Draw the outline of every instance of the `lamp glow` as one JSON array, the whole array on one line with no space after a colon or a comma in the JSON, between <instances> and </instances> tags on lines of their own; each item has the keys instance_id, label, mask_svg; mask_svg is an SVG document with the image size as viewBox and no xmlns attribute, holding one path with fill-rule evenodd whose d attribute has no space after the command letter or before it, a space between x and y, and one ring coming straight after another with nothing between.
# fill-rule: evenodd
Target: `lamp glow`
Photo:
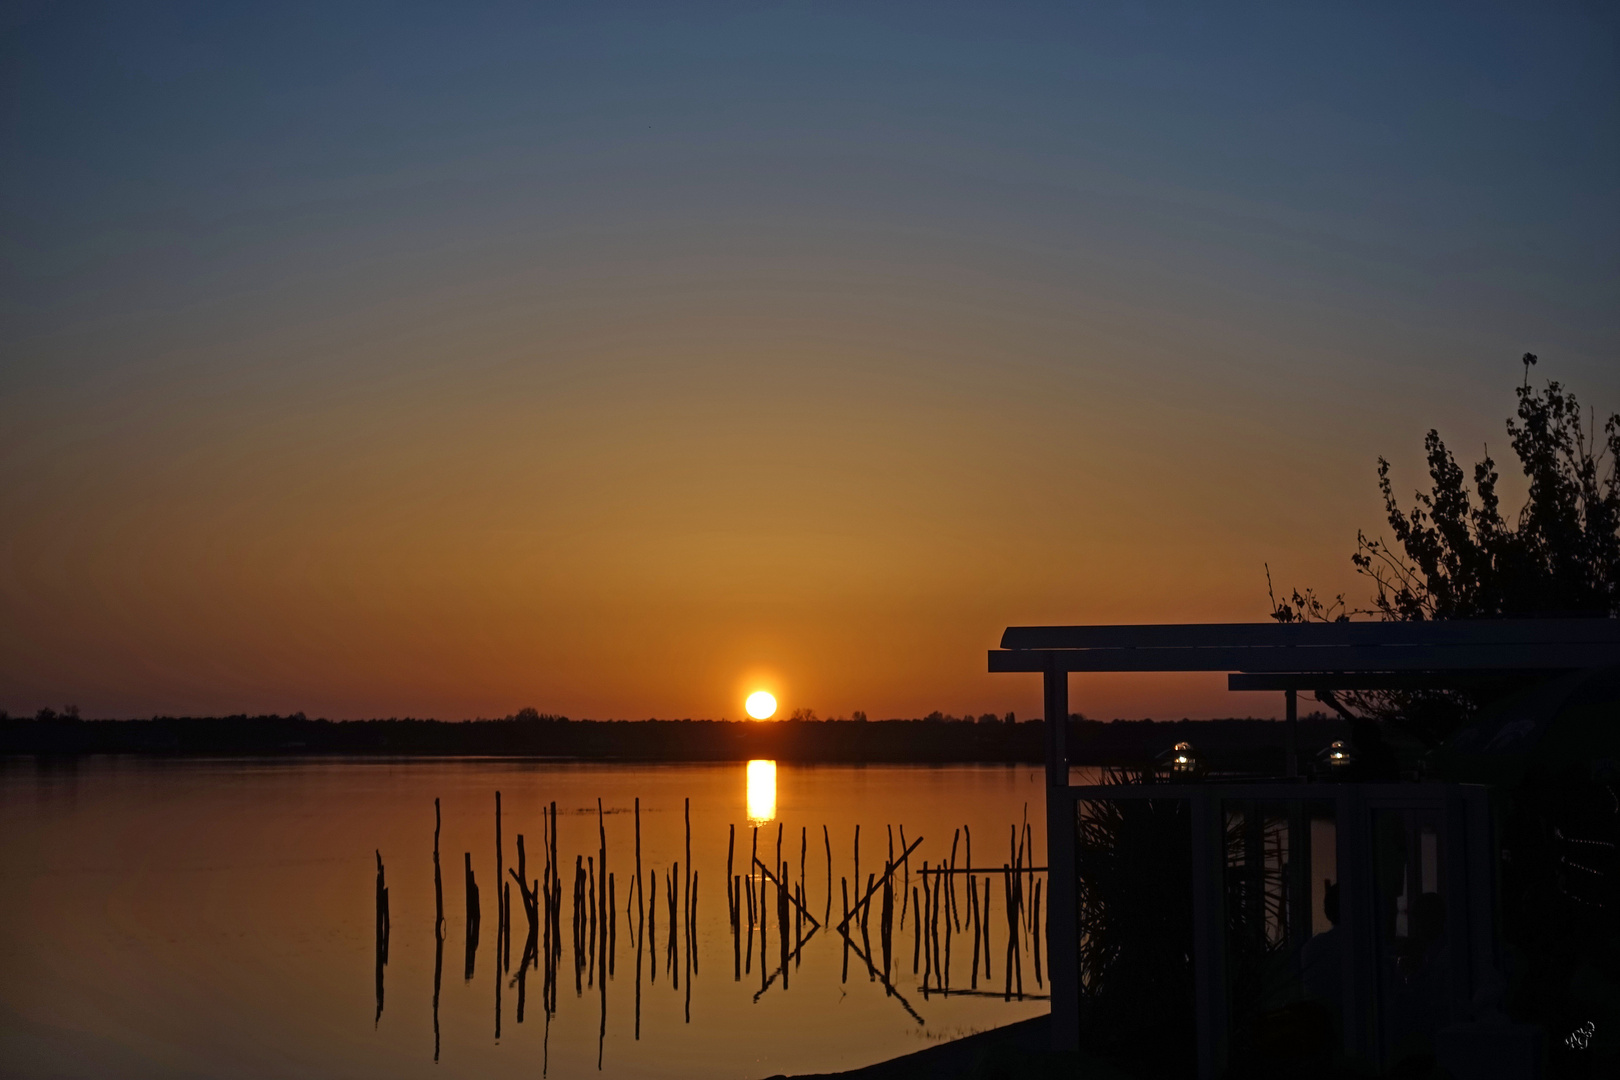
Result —
<instances>
[{"instance_id":1,"label":"lamp glow","mask_svg":"<svg viewBox=\"0 0 1620 1080\"><path fill-rule=\"evenodd\" d=\"M745 708L748 715L757 720L764 720L770 718L776 712L777 702L773 695L765 691L756 691L746 699Z\"/></svg>"},{"instance_id":2,"label":"lamp glow","mask_svg":"<svg viewBox=\"0 0 1620 1080\"><path fill-rule=\"evenodd\" d=\"M763 760L757 759L747 762L747 815L749 820L757 824L774 819L776 812L776 764L774 760Z\"/></svg>"}]
</instances>

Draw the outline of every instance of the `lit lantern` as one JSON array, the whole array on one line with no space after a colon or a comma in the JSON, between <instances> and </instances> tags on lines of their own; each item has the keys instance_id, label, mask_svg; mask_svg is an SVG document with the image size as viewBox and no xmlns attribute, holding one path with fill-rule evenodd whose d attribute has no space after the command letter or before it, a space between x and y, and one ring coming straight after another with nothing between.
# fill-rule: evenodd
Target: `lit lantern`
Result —
<instances>
[{"instance_id":1,"label":"lit lantern","mask_svg":"<svg viewBox=\"0 0 1620 1080\"><path fill-rule=\"evenodd\" d=\"M1355 756L1349 745L1341 740L1335 740L1318 755L1318 762L1329 772L1339 772L1347 769L1355 764Z\"/></svg>"},{"instance_id":2,"label":"lit lantern","mask_svg":"<svg viewBox=\"0 0 1620 1080\"><path fill-rule=\"evenodd\" d=\"M1160 755L1159 760L1160 767L1168 771L1172 776L1180 778L1191 778L1202 774L1204 770L1204 762L1189 742L1182 741L1175 744L1171 749Z\"/></svg>"}]
</instances>

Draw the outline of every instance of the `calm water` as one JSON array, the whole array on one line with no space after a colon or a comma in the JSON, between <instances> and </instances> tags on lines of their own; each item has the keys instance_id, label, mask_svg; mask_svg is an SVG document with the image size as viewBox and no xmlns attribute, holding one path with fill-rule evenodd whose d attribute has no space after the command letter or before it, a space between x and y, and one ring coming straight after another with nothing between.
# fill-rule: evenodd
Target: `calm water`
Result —
<instances>
[{"instance_id":1,"label":"calm water","mask_svg":"<svg viewBox=\"0 0 1620 1080\"><path fill-rule=\"evenodd\" d=\"M913 969L913 913L896 933L890 995L856 955L829 929L812 936L783 984L774 924L763 974L756 937L748 973L735 980L725 878L728 825L737 827L737 873L746 868L751 814L773 814L758 835L773 861L779 822L794 880L799 879L801 827L810 839L804 884L818 918L828 905L824 825L832 841L832 921L840 919L839 878L853 877L853 835L860 824L862 881L888 854L888 825L923 840L910 865L948 860L955 829L971 829L975 866L1007 862L1012 828L1028 812L1037 864L1045 862L1039 772L1027 767L779 767L772 806L758 783L750 798L745 765L625 767L500 761L178 761L98 760L48 768L17 762L0 767L0 1071L5 1076L262 1076L597 1075L635 1076L756 1077L851 1068L1045 1012L1044 999L1002 1000L1008 932L1000 878L991 893L991 926L993 996L925 994ZM515 861L515 835L527 835L530 878L542 873L542 805L557 802L564 895L571 889L573 856L597 854L597 798L601 798L619 912L604 1009L600 983L576 993L568 913L563 915L562 981L548 1019L538 970L528 971L524 1022L515 1015L525 919L514 891L511 970L498 974L495 952L494 793L502 791L506 865ZM633 799L640 797L643 867L662 874L684 856L683 799L690 798L692 863L698 874L695 973L667 969L667 910L657 916L657 976L645 956L637 1006L636 931L625 910L634 863ZM435 952L432 850L434 797L440 797L446 918L436 1066L433 1010ZM392 921L382 1016L375 1014L375 848L386 861ZM473 978L465 980L463 852L470 852L484 902ZM972 938L954 937L950 986L967 988ZM1040 994L1029 940L1019 951L1025 994Z\"/></svg>"}]
</instances>

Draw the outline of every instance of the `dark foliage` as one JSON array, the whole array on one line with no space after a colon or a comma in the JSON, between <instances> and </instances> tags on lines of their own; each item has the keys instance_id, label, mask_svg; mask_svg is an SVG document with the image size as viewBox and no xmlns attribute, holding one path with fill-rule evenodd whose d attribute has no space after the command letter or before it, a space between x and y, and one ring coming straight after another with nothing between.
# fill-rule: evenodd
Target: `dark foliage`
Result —
<instances>
[{"instance_id":1,"label":"dark foliage","mask_svg":"<svg viewBox=\"0 0 1620 1080\"><path fill-rule=\"evenodd\" d=\"M1472 484L1435 429L1426 434L1425 447L1431 490L1416 493L1413 508L1403 511L1394 491L1387 459L1378 460L1378 480L1393 541L1359 532L1352 563L1374 586L1370 608L1350 608L1342 594L1326 601L1307 588L1280 601L1272 594L1272 618L1282 622L1345 621L1358 614L1393 621L1546 617L1620 617L1620 414L1609 415L1598 432L1594 419L1584 419L1576 397L1554 380L1538 391L1527 379L1536 356L1526 353L1515 419L1506 421L1508 438L1528 485L1526 502L1511 519L1502 513L1497 464L1487 453L1472 469ZM1346 716L1384 721L1424 748L1439 744L1467 720L1482 703L1516 687L1508 680L1470 692L1368 693L1318 696ZM1358 733L1358 742L1377 733Z\"/></svg>"}]
</instances>

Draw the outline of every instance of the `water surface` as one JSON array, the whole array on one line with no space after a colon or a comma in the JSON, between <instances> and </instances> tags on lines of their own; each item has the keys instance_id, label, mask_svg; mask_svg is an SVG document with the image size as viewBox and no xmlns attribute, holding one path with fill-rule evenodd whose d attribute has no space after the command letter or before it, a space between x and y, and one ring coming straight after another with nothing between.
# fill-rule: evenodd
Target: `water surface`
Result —
<instances>
[{"instance_id":1,"label":"water surface","mask_svg":"<svg viewBox=\"0 0 1620 1080\"><path fill-rule=\"evenodd\" d=\"M866 966L829 927L812 936L781 979L775 923L763 965L756 936L746 972L737 978L725 885L729 826L737 833L736 873L745 873L755 804L760 846L774 864L778 825L793 884L803 883L810 911L839 922L842 879L854 879L854 829L861 827L860 879L883 866L890 837L922 838L910 870L949 859L959 829L971 832L974 865L1002 865L1027 811L1033 851L1045 853L1040 777L1032 767L778 767L773 808L748 787L746 765L608 766L497 760L250 760L165 762L146 759L92 759L47 767L18 761L0 766L0 1067L5 1076L539 1076L757 1077L852 1068L1046 1011L1030 935L1017 939L1025 999L1004 1000L1008 935L1001 878L992 883L990 977L979 968L978 993L944 996L912 970L914 913L897 925L888 989ZM544 1007L540 970L527 971L524 1021L516 1019L525 921L514 888L511 968L502 971L495 955L495 791L503 792L505 864L515 862L515 836L525 834L531 879L541 874L543 806L556 801L566 900L575 855L597 855L599 798L618 905L609 978L589 969L577 994L568 913L554 1015ZM692 869L698 873L695 952L668 966L666 909L657 914L655 957L642 953L638 995L634 875L634 801L640 797L643 869L663 875L685 857L684 800L690 799ZM381 1016L375 986L375 850L386 863L391 925ZM442 801L441 857L447 913L434 1035L435 917L432 854L435 796ZM471 852L484 914L471 980L466 978L463 853ZM971 990L967 928L953 936L949 989ZM830 906L823 825L832 846ZM956 864L967 865L962 834Z\"/></svg>"}]
</instances>

